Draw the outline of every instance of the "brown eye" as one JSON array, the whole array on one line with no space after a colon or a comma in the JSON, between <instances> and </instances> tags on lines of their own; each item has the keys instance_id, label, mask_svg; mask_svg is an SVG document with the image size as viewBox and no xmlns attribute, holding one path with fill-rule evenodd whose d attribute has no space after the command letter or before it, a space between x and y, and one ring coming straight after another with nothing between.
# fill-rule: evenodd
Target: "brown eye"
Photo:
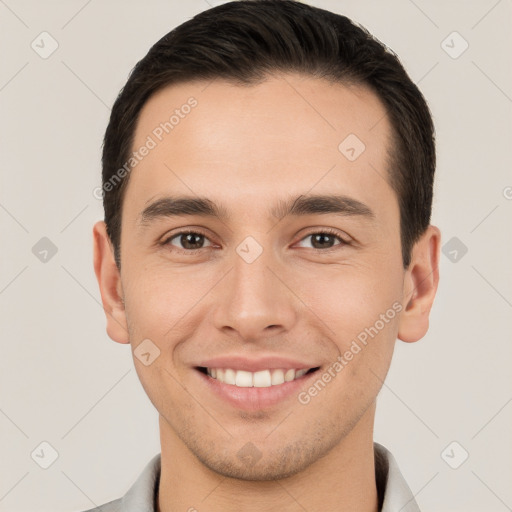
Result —
<instances>
[{"instance_id":1,"label":"brown eye","mask_svg":"<svg viewBox=\"0 0 512 512\"><path fill-rule=\"evenodd\" d=\"M348 243L338 235L327 231L321 231L319 232L311 233L302 239L301 242L310 239L310 245L305 247L310 247L314 249L330 249L337 245L345 245Z\"/></svg>"},{"instance_id":2,"label":"brown eye","mask_svg":"<svg viewBox=\"0 0 512 512\"><path fill-rule=\"evenodd\" d=\"M203 234L195 232L182 232L172 236L172 237L168 239L166 243L173 246L177 247L181 249L190 250L194 250L201 249L207 246L210 246L211 244L207 238ZM204 245L206 241L207 245Z\"/></svg>"}]
</instances>

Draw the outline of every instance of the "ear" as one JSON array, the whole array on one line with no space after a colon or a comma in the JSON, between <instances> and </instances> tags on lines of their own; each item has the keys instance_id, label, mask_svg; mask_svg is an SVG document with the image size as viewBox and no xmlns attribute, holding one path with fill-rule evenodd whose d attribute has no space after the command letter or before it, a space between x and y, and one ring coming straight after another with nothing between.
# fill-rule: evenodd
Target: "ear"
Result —
<instances>
[{"instance_id":1,"label":"ear","mask_svg":"<svg viewBox=\"0 0 512 512\"><path fill-rule=\"evenodd\" d=\"M111 242L106 230L106 226L103 221L99 221L93 226L94 258L94 269L100 290L103 307L106 315L107 325L107 333L112 340L121 343L129 343L125 309L123 302L123 296L120 273L115 263L114 252Z\"/></svg>"},{"instance_id":2,"label":"ear","mask_svg":"<svg viewBox=\"0 0 512 512\"><path fill-rule=\"evenodd\" d=\"M405 342L414 342L419 340L427 333L429 325L429 315L438 286L439 276L438 268L441 236L440 231L437 227L430 225L422 236L415 244L412 251L411 262L405 274L403 295L404 299L404 306L400 318L398 334L398 338Z\"/></svg>"}]
</instances>

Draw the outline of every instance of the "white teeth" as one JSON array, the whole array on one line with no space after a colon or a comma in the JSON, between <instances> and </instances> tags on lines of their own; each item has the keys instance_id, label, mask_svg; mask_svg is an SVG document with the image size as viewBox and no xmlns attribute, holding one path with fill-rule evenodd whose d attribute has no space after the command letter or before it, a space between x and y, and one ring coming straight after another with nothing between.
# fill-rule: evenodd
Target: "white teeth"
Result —
<instances>
[{"instance_id":1,"label":"white teeth","mask_svg":"<svg viewBox=\"0 0 512 512\"><path fill-rule=\"evenodd\" d=\"M236 373L234 370L230 369L226 369L224 372L224 383L232 385L236 385Z\"/></svg>"},{"instance_id":2,"label":"white teeth","mask_svg":"<svg viewBox=\"0 0 512 512\"><path fill-rule=\"evenodd\" d=\"M240 387L268 387L281 384L292 381L301 377L307 373L308 369L301 369L297 370L293 369L277 369L265 370L254 372L239 370L216 368L207 368L207 374L211 377L223 383Z\"/></svg>"},{"instance_id":3,"label":"white teeth","mask_svg":"<svg viewBox=\"0 0 512 512\"><path fill-rule=\"evenodd\" d=\"M288 370L287 370L284 376L285 381L287 382L291 381L295 379L295 371L294 369L290 369Z\"/></svg>"},{"instance_id":4,"label":"white teeth","mask_svg":"<svg viewBox=\"0 0 512 512\"><path fill-rule=\"evenodd\" d=\"M270 387L272 383L271 380L271 372L268 370L262 370L264 371L259 371L254 373L253 376L253 386L256 387Z\"/></svg>"},{"instance_id":5,"label":"white teeth","mask_svg":"<svg viewBox=\"0 0 512 512\"><path fill-rule=\"evenodd\" d=\"M277 385L281 384L285 382L284 377L284 371L280 369L279 369L272 371L271 380L271 384L273 385Z\"/></svg>"},{"instance_id":6,"label":"white teeth","mask_svg":"<svg viewBox=\"0 0 512 512\"><path fill-rule=\"evenodd\" d=\"M235 385L239 387L252 387L253 385L253 375L251 372L243 371L237 371L236 374L235 381Z\"/></svg>"}]
</instances>

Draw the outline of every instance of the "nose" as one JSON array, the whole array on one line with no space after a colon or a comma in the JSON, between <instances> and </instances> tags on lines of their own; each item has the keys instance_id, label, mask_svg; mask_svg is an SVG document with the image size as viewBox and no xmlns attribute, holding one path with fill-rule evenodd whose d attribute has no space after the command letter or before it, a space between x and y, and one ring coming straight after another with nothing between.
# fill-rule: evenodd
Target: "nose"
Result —
<instances>
[{"instance_id":1,"label":"nose","mask_svg":"<svg viewBox=\"0 0 512 512\"><path fill-rule=\"evenodd\" d=\"M272 258L270 251L264 251L255 261L248 263L236 253L233 259L233 268L222 282L214 317L215 327L227 334L236 335L246 341L257 341L275 336L290 330L298 318L297 301L286 282L286 277L282 269Z\"/></svg>"}]
</instances>

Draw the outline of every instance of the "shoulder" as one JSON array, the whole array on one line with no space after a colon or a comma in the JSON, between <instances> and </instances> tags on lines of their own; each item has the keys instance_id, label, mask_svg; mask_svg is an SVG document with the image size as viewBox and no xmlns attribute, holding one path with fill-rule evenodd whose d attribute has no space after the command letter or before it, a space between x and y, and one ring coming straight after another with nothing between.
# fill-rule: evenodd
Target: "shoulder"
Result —
<instances>
[{"instance_id":1,"label":"shoulder","mask_svg":"<svg viewBox=\"0 0 512 512\"><path fill-rule=\"evenodd\" d=\"M121 512L122 508L122 498L121 498L114 500L97 507L83 511L80 512Z\"/></svg>"},{"instance_id":2,"label":"shoulder","mask_svg":"<svg viewBox=\"0 0 512 512\"><path fill-rule=\"evenodd\" d=\"M161 454L157 453L147 464L142 472L126 493L124 496L96 507L80 512L154 512L156 509L156 499L159 483L161 464Z\"/></svg>"}]
</instances>

